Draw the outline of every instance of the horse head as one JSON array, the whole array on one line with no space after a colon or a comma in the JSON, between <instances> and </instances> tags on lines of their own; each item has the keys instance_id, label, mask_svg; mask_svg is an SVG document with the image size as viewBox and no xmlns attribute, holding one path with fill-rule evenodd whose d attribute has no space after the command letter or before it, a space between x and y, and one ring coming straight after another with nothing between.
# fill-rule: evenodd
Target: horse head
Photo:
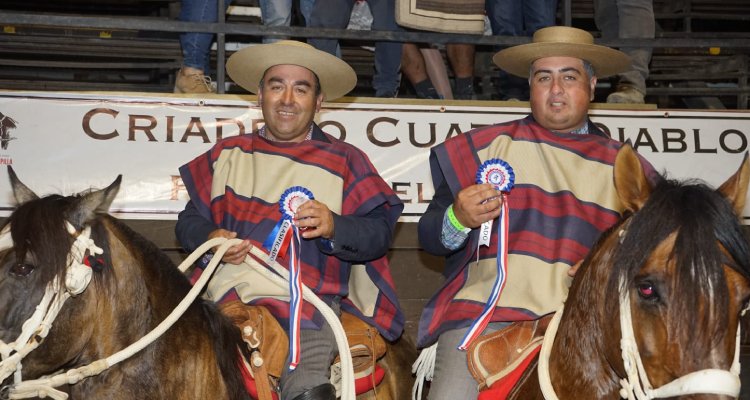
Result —
<instances>
[{"instance_id":1,"label":"horse head","mask_svg":"<svg viewBox=\"0 0 750 400\"><path fill-rule=\"evenodd\" d=\"M575 278L565 305L565 317L552 350L553 354L565 354L567 358L549 359L553 385L560 398L610 398L647 399L690 395L696 398L737 395L739 391L738 362L739 320L750 295L750 250L738 218L744 207L750 173L750 165L747 155L736 173L716 190L696 181L679 182L660 177L653 182L648 179L637 155L629 145L624 145L617 156L613 174L616 191L625 210L622 221L603 234L583 263ZM565 374L553 372L563 368L569 369Z\"/></svg>"},{"instance_id":2,"label":"horse head","mask_svg":"<svg viewBox=\"0 0 750 400\"><path fill-rule=\"evenodd\" d=\"M12 168L8 167L13 192L18 205L6 222L0 235L0 336L3 361L0 378L4 379L16 370L17 363L13 362L13 357L23 358L23 374L31 376L52 372L54 368L68 364L81 355L82 344L91 329L76 316L85 315L83 308L97 307L89 300L94 296L84 291L91 280L99 281L97 267L89 262L100 256L102 241L107 241L102 235L91 232L92 226L97 230L96 218L98 213L106 213L119 188L120 176L107 188L69 197L52 195L41 198L19 180ZM50 335L46 341L50 328L54 330L79 332L81 335ZM37 362L37 354L44 353L44 361ZM62 308L62 302L69 298L67 305ZM30 352L37 347L41 347L37 352Z\"/></svg>"}]
</instances>

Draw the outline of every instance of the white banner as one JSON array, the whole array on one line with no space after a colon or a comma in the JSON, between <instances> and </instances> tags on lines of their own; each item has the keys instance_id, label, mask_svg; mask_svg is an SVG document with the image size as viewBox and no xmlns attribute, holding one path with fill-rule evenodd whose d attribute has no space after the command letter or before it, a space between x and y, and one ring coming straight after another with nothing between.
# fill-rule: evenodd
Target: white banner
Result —
<instances>
[{"instance_id":1,"label":"white banner","mask_svg":"<svg viewBox=\"0 0 750 400\"><path fill-rule=\"evenodd\" d=\"M0 93L0 164L12 164L20 179L40 195L53 193L72 194L92 187L101 188L112 182L118 174L123 174L123 183L112 209L117 216L127 218L173 219L184 206L187 197L178 175L178 167L206 151L220 138L250 132L262 124L261 111L254 103L232 95L211 99L169 98L26 92ZM390 103L327 103L315 119L324 130L357 146L367 153L375 166L406 204L402 221L416 222L433 195L428 161L430 147L475 127L523 118L529 111L525 108L503 107L488 102L486 106L460 106L455 103L398 104ZM660 171L666 171L671 178L699 178L716 187L737 169L748 146L750 131L750 111L643 111L594 109L591 119L620 140L628 139ZM15 204L10 187L3 183L0 187L0 208L6 216ZM743 218L750 221L750 201Z\"/></svg>"}]
</instances>

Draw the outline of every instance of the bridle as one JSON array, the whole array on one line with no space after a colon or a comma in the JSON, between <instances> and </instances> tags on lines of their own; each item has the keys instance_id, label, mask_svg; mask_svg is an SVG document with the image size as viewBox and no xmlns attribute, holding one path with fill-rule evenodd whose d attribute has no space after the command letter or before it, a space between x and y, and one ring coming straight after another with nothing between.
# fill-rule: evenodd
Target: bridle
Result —
<instances>
[{"instance_id":1,"label":"bridle","mask_svg":"<svg viewBox=\"0 0 750 400\"><path fill-rule=\"evenodd\" d=\"M711 394L738 397L740 392L740 364L739 360L740 346L740 326L737 327L734 357L730 370L710 369L705 369L689 373L670 382L658 388L653 388L649 380L641 359L634 333L632 323L629 291L625 283L621 281L619 300L621 339L620 344L626 377L620 380L621 388L619 393L622 398L630 400L645 400L674 397L695 394ZM559 400L552 386L549 371L549 358L554 340L564 309L563 304L555 314L544 336L537 369L540 388L546 400ZM627 233L625 226L618 233L622 242ZM744 315L750 305L742 310L741 314Z\"/></svg>"},{"instance_id":2,"label":"bridle","mask_svg":"<svg viewBox=\"0 0 750 400\"><path fill-rule=\"evenodd\" d=\"M87 254L94 255L102 254L103 250L94 243L90 236L90 227L86 227L79 234L70 223L66 221L66 230L75 238L68 255L65 283L65 287L61 288L58 280L54 279L47 284L44 294L31 317L24 322L21 332L16 340L10 343L6 343L0 340L0 354L2 358L0 365L0 381L4 381L9 375L14 374L14 382L18 385L22 380L22 369L21 360L32 351L37 348L48 334L55 319L66 300L83 292L91 281L92 273L91 268L83 262ZM0 250L4 250L13 246L9 223L0 234Z\"/></svg>"},{"instance_id":3,"label":"bridle","mask_svg":"<svg viewBox=\"0 0 750 400\"><path fill-rule=\"evenodd\" d=\"M90 237L90 226L86 227L79 232L66 220L66 229L75 239L69 252L64 291L59 286L58 280L54 279L46 286L44 295L32 316L22 325L22 332L16 340L8 344L0 341L0 382L14 374L14 385L0 388L0 399L19 399L35 397L49 397L55 400L64 400L68 398L67 394L54 388L66 384L72 385L88 377L97 375L111 367L129 358L156 340L178 320L201 293L218 266L224 253L231 247L241 243L241 239L214 238L205 242L189 255L177 268L184 273L196 260L215 247L214 255L189 292L168 316L142 338L108 357L97 360L89 364L51 376L23 382L21 360L40 345L51 329L52 324L66 300L83 292L92 278L91 268L84 261L86 254L97 255L104 253ZM303 285L302 297L318 309L332 329L339 352L341 375L341 400L351 400L355 398L354 376L351 354L344 330L338 317L325 302L318 298L307 286ZM270 269L254 261L249 254L244 262L283 288L288 288L289 272L277 262L272 262L266 253L254 246L249 250L253 256L267 264ZM13 247L9 223L0 233L0 251Z\"/></svg>"}]
</instances>

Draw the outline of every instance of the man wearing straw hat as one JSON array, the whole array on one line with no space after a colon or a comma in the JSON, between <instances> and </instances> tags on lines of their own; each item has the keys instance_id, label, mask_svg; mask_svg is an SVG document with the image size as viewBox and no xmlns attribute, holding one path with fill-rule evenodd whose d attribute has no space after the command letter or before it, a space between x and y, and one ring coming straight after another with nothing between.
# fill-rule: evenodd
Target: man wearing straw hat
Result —
<instances>
[{"instance_id":1,"label":"man wearing straw hat","mask_svg":"<svg viewBox=\"0 0 750 400\"><path fill-rule=\"evenodd\" d=\"M175 232L183 247L190 251L212 237L242 238L246 240L228 251L222 259L225 263L212 278L206 294L216 301L237 300L267 306L284 327L301 318L301 330L289 329L290 338L299 334L300 350L297 360L292 353L280 380L281 399L335 399L335 392L329 381L329 370L337 351L332 331L319 312L306 302L298 310L278 298L290 296L289 292L263 282L245 265L226 265L242 263L252 246L265 246L270 253L277 252L280 264L301 270L301 281L333 309L346 311L373 326L387 339L394 340L402 333L404 321L396 296L386 257L395 224L404 206L389 186L380 176L362 151L321 131L313 120L323 101L342 97L356 85L356 75L352 68L340 59L299 41L282 41L245 48L231 56L227 64L228 73L235 82L256 95L266 124L253 134L225 138L207 152L180 168L181 175L191 200L179 217ZM292 239L288 249L277 247L285 228L300 241Z\"/></svg>"},{"instance_id":2,"label":"man wearing straw hat","mask_svg":"<svg viewBox=\"0 0 750 400\"><path fill-rule=\"evenodd\" d=\"M591 34L575 28L558 26L537 30L531 43L502 50L492 58L498 67L529 80L531 114L523 119L474 130L449 140L432 149L430 158L435 194L419 223L419 240L426 252L446 257L445 283L424 309L419 327L418 347L426 349L422 355L435 354L434 378L429 393L429 399L477 398L477 388L484 389L496 379L511 370L507 368L535 355L535 337L544 331L545 317L557 309L566 295L570 281L569 270L583 258L600 233L618 220L622 206L617 199L613 184L613 163L621 143L614 141L589 120L587 113L597 79L625 70L630 64L628 57L619 51L594 44ZM499 366L494 370L469 373L466 357L487 337L493 337L501 344L492 357Z\"/></svg>"}]
</instances>

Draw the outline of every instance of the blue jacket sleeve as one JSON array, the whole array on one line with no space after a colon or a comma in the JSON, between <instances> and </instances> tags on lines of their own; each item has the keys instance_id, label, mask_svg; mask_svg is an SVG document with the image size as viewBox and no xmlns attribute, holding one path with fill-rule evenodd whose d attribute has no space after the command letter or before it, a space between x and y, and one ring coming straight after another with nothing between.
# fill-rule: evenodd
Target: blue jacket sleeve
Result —
<instances>
[{"instance_id":1,"label":"blue jacket sleeve","mask_svg":"<svg viewBox=\"0 0 750 400\"><path fill-rule=\"evenodd\" d=\"M384 204L382 204L364 216L342 216L334 213L334 240L330 241L323 239L318 239L318 248L324 253L348 262L361 263L374 260L383 256L387 253L391 243L395 224L390 222Z\"/></svg>"},{"instance_id":2,"label":"blue jacket sleeve","mask_svg":"<svg viewBox=\"0 0 750 400\"><path fill-rule=\"evenodd\" d=\"M192 202L188 201L183 211L179 213L177 223L175 227L175 234L180 244L186 251L191 252L208 240L208 235L214 230L218 228L212 221L208 220L200 214L198 210Z\"/></svg>"},{"instance_id":3,"label":"blue jacket sleeve","mask_svg":"<svg viewBox=\"0 0 750 400\"><path fill-rule=\"evenodd\" d=\"M463 248L466 242L461 246L452 250L444 246L441 239L444 218L447 208L454 202L454 197L446 180L433 153L431 156L430 164L433 171L433 184L435 187L435 193L427 208L426 212L421 217L418 224L418 237L421 247L428 253L438 256L447 256L456 252Z\"/></svg>"}]
</instances>

